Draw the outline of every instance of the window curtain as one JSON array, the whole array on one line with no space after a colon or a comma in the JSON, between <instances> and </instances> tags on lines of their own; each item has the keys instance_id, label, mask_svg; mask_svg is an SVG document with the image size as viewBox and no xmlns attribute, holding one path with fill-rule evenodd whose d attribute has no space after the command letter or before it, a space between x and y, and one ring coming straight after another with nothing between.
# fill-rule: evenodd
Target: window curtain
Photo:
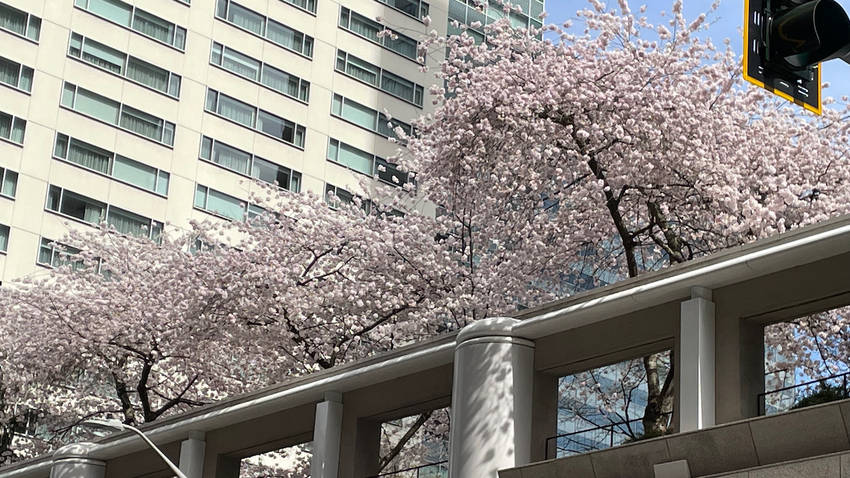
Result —
<instances>
[{"instance_id":1,"label":"window curtain","mask_svg":"<svg viewBox=\"0 0 850 478\"><path fill-rule=\"evenodd\" d=\"M414 88L412 83L391 73L385 71L382 77L381 89L389 93L400 97L412 102L413 100L413 92Z\"/></svg>"},{"instance_id":2,"label":"window curtain","mask_svg":"<svg viewBox=\"0 0 850 478\"><path fill-rule=\"evenodd\" d=\"M292 122L275 116L265 112L261 111L259 116L258 129L270 135L288 142L295 142L295 124Z\"/></svg>"},{"instance_id":3,"label":"window curtain","mask_svg":"<svg viewBox=\"0 0 850 478\"><path fill-rule=\"evenodd\" d=\"M6 114L0 113L0 137L7 139L11 139L12 121L12 117Z\"/></svg>"},{"instance_id":4,"label":"window curtain","mask_svg":"<svg viewBox=\"0 0 850 478\"><path fill-rule=\"evenodd\" d=\"M114 227L117 232L137 236L148 237L149 233L150 223L148 219L117 208L110 208L107 222L110 226Z\"/></svg>"},{"instance_id":5,"label":"window curtain","mask_svg":"<svg viewBox=\"0 0 850 478\"><path fill-rule=\"evenodd\" d=\"M0 225L0 251L7 251L8 243L8 239L10 230L8 226Z\"/></svg>"},{"instance_id":6,"label":"window curtain","mask_svg":"<svg viewBox=\"0 0 850 478\"><path fill-rule=\"evenodd\" d=\"M16 87L18 86L18 81L20 66L16 63L0 58L0 82Z\"/></svg>"},{"instance_id":7,"label":"window curtain","mask_svg":"<svg viewBox=\"0 0 850 478\"><path fill-rule=\"evenodd\" d=\"M252 128L254 127L255 109L245 104L224 95L219 95L218 108L218 113L239 123Z\"/></svg>"},{"instance_id":8,"label":"window curtain","mask_svg":"<svg viewBox=\"0 0 850 478\"><path fill-rule=\"evenodd\" d=\"M264 29L265 18L264 17L231 2L228 13L228 20L233 23L239 26L262 36L265 34Z\"/></svg>"},{"instance_id":9,"label":"window curtain","mask_svg":"<svg viewBox=\"0 0 850 478\"><path fill-rule=\"evenodd\" d=\"M23 90L30 92L32 85L33 71L32 69L24 66L23 65L19 81L18 87Z\"/></svg>"},{"instance_id":10,"label":"window curtain","mask_svg":"<svg viewBox=\"0 0 850 478\"><path fill-rule=\"evenodd\" d=\"M303 34L295 31L283 25L269 21L268 38L272 41L290 49L301 52L303 40Z\"/></svg>"},{"instance_id":11,"label":"window curtain","mask_svg":"<svg viewBox=\"0 0 850 478\"><path fill-rule=\"evenodd\" d=\"M16 189L18 174L12 171L6 170L3 179L2 186L0 186L0 192L7 196L14 197L16 193Z\"/></svg>"},{"instance_id":12,"label":"window curtain","mask_svg":"<svg viewBox=\"0 0 850 478\"><path fill-rule=\"evenodd\" d=\"M375 66L354 57L349 56L346 68L346 73L360 80L376 86L378 86L379 69Z\"/></svg>"},{"instance_id":13,"label":"window curtain","mask_svg":"<svg viewBox=\"0 0 850 478\"><path fill-rule=\"evenodd\" d=\"M394 40L389 36L384 37L385 45L392 50L397 52L408 58L413 59L417 59L417 42L398 33L398 38Z\"/></svg>"},{"instance_id":14,"label":"window curtain","mask_svg":"<svg viewBox=\"0 0 850 478\"><path fill-rule=\"evenodd\" d=\"M125 59L125 55L118 51L96 42L86 39L82 49L82 59L97 66L108 70L118 74L121 74Z\"/></svg>"},{"instance_id":15,"label":"window curtain","mask_svg":"<svg viewBox=\"0 0 850 478\"><path fill-rule=\"evenodd\" d=\"M41 19L34 16L30 16L29 21L29 27L27 33L27 37L34 41L38 41L39 39L41 23Z\"/></svg>"},{"instance_id":16,"label":"window curtain","mask_svg":"<svg viewBox=\"0 0 850 478\"><path fill-rule=\"evenodd\" d=\"M179 97L181 84L181 78L179 75L173 74L170 77L169 83L168 94L175 97Z\"/></svg>"},{"instance_id":17,"label":"window curtain","mask_svg":"<svg viewBox=\"0 0 850 478\"><path fill-rule=\"evenodd\" d=\"M159 18L138 9L135 12L133 20L133 29L168 44L173 44L174 25Z\"/></svg>"},{"instance_id":18,"label":"window curtain","mask_svg":"<svg viewBox=\"0 0 850 478\"><path fill-rule=\"evenodd\" d=\"M281 92L286 92L286 80L287 74L267 65L263 65L261 81L264 85Z\"/></svg>"},{"instance_id":19,"label":"window curtain","mask_svg":"<svg viewBox=\"0 0 850 478\"><path fill-rule=\"evenodd\" d=\"M39 255L38 262L41 264L53 265L53 249L50 245L51 241L47 239L42 239L39 250Z\"/></svg>"},{"instance_id":20,"label":"window curtain","mask_svg":"<svg viewBox=\"0 0 850 478\"><path fill-rule=\"evenodd\" d=\"M168 92L168 87L169 73L163 69L137 59L131 58L128 63L127 73L127 77L158 90L164 92Z\"/></svg>"},{"instance_id":21,"label":"window curtain","mask_svg":"<svg viewBox=\"0 0 850 478\"><path fill-rule=\"evenodd\" d=\"M304 139L306 132L306 127L298 125L295 129L295 133L293 143L297 146L303 148L304 144Z\"/></svg>"},{"instance_id":22,"label":"window curtain","mask_svg":"<svg viewBox=\"0 0 850 478\"><path fill-rule=\"evenodd\" d=\"M75 140L72 139L68 155L68 160L81 165L87 168L95 170L105 174L108 173L108 167L110 154L105 152L96 150L80 144Z\"/></svg>"},{"instance_id":23,"label":"window curtain","mask_svg":"<svg viewBox=\"0 0 850 478\"><path fill-rule=\"evenodd\" d=\"M160 142L162 135L162 122L160 119L129 107L125 106L122 113L120 126L124 128Z\"/></svg>"},{"instance_id":24,"label":"window curtain","mask_svg":"<svg viewBox=\"0 0 850 478\"><path fill-rule=\"evenodd\" d=\"M225 48L223 53L222 64L223 67L235 73L252 79L256 81L259 79L260 62L228 48Z\"/></svg>"},{"instance_id":25,"label":"window curtain","mask_svg":"<svg viewBox=\"0 0 850 478\"><path fill-rule=\"evenodd\" d=\"M84 220L88 222L95 223L99 223L102 218L103 209L98 205L90 204L86 204L85 209Z\"/></svg>"},{"instance_id":26,"label":"window curtain","mask_svg":"<svg viewBox=\"0 0 850 478\"><path fill-rule=\"evenodd\" d=\"M366 18L358 14L351 12L350 30L375 42L380 42L380 38L378 37L378 33L383 30L382 26L373 22Z\"/></svg>"},{"instance_id":27,"label":"window curtain","mask_svg":"<svg viewBox=\"0 0 850 478\"><path fill-rule=\"evenodd\" d=\"M263 67L262 83L271 88L282 93L295 97L299 97L298 86L298 78L275 68L265 65Z\"/></svg>"},{"instance_id":28,"label":"window curtain","mask_svg":"<svg viewBox=\"0 0 850 478\"><path fill-rule=\"evenodd\" d=\"M267 161L260 158L255 158L255 159L251 176L266 182L271 183L286 189L290 189L290 174L288 169Z\"/></svg>"},{"instance_id":29,"label":"window curtain","mask_svg":"<svg viewBox=\"0 0 850 478\"><path fill-rule=\"evenodd\" d=\"M23 143L24 139L25 129L26 125L26 121L16 118L12 127L11 134L11 140L18 143ZM2 130L2 125L0 125L0 130ZM2 131L0 131L0 136L2 136Z\"/></svg>"},{"instance_id":30,"label":"window curtain","mask_svg":"<svg viewBox=\"0 0 850 478\"><path fill-rule=\"evenodd\" d=\"M0 5L0 27L17 33L21 35L24 35L26 31L26 22L27 16L22 12L17 11L4 5Z\"/></svg>"},{"instance_id":31,"label":"window curtain","mask_svg":"<svg viewBox=\"0 0 850 478\"><path fill-rule=\"evenodd\" d=\"M220 143L216 143L213 152L212 161L224 167L244 174L248 174L248 166L250 162L250 155Z\"/></svg>"},{"instance_id":32,"label":"window curtain","mask_svg":"<svg viewBox=\"0 0 850 478\"><path fill-rule=\"evenodd\" d=\"M98 224L102 219L104 208L101 204L96 203L92 200L67 191L65 191L61 200L62 202L60 212L93 224Z\"/></svg>"}]
</instances>

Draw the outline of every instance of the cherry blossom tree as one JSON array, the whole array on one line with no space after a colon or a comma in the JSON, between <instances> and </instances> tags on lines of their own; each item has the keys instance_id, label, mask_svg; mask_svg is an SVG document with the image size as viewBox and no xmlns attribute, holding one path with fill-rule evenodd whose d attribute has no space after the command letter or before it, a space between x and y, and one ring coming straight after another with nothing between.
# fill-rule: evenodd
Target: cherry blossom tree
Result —
<instances>
[{"instance_id":1,"label":"cherry blossom tree","mask_svg":"<svg viewBox=\"0 0 850 478\"><path fill-rule=\"evenodd\" d=\"M635 15L624 0L615 9L593 0L588 8L577 13L586 28L580 34L570 25L545 27L559 42L539 41L535 31L511 29L506 21L486 26L487 43L477 44L467 35L448 39L448 56L440 71L446 95L435 112L419 124L420 135L408 140L409 155L400 158L404 166L419 173L428 198L448 210L452 221L451 246L482 267L481 280L487 285L507 276L528 278L554 264L563 269L589 261L616 277L633 277L647 271L848 212L848 108L834 104L818 119L741 82L740 61L728 46L720 49L700 35L706 26L704 14L690 23L682 15L682 1L674 1L668 24L652 26L644 16L645 6ZM644 418L645 429L651 434L664 433L674 394L672 381L652 380ZM658 377L656 355L643 358L646 377ZM841 316L830 324L831 331L848 329ZM432 34L432 45L445 41ZM542 274L543 281L553 281L552 274Z\"/></svg>"},{"instance_id":2,"label":"cherry blossom tree","mask_svg":"<svg viewBox=\"0 0 850 478\"><path fill-rule=\"evenodd\" d=\"M78 234L63 241L82 250L60 267L4 287L0 293L0 354L6 403L43 413L57 434L89 416L112 412L128 423L140 423L296 375L330 367L444 331L455 330L476 319L503 314L561 296L582 284L571 283L576 275L610 282L848 212L847 108L831 106L817 119L741 84L738 57L702 38L704 15L689 23L681 14L681 0L674 3L668 25L652 25L623 1L613 10L595 1L578 15L587 29L545 27L558 41L539 41L540 31L511 28L506 20L486 26L488 42L479 45L467 34L445 40L432 33L425 46L448 51L438 73L437 110L417 123L417 136L403 138L398 161L402 169L415 172L415 182L397 188L364 186L369 213L360 198L331 210L325 198L264 188L254 200L269 212L248 222L207 221L154 242L102 230ZM673 399L672 380L660 379L658 355L640 359L645 376L652 377L643 427L650 434L665 433ZM848 330L843 316L837 315L828 327ZM424 203L439 206L435 215L419 214Z\"/></svg>"}]
</instances>

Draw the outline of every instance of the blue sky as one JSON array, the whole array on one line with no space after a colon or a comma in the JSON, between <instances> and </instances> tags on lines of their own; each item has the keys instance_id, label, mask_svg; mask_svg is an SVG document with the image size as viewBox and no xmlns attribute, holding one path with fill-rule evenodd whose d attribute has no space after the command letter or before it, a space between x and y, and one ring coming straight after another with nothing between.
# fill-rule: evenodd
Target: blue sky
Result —
<instances>
[{"instance_id":1,"label":"blue sky","mask_svg":"<svg viewBox=\"0 0 850 478\"><path fill-rule=\"evenodd\" d=\"M742 53L742 38L739 30L742 26L743 18L743 0L720 0L720 7L709 20L713 22L708 33L716 45L722 45L722 39L729 38L732 42L732 46L739 55ZM824 64L822 75L823 80L831 85L823 91L823 95L839 98L844 95L850 96L850 66L840 60L833 60ZM589 5L586 0L546 0L547 22L560 24L567 19L574 19L576 10L585 8ZM641 5L647 5L647 17L655 23L659 23L661 11L670 11L673 0L645 0L639 1L631 0L629 4L633 12L637 12ZM713 0L684 0L685 18L692 19L709 10ZM838 0L846 12L850 12L850 0ZM610 6L617 6L617 0L603 0Z\"/></svg>"}]
</instances>

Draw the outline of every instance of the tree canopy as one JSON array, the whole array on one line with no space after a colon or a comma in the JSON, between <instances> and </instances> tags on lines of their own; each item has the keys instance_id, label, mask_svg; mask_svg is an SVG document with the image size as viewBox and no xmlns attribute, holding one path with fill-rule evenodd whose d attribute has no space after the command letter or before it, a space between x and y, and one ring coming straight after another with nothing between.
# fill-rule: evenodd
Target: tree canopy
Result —
<instances>
[{"instance_id":1,"label":"tree canopy","mask_svg":"<svg viewBox=\"0 0 850 478\"><path fill-rule=\"evenodd\" d=\"M739 59L728 45L719 48L704 37L705 15L688 22L676 0L668 24L654 25L621 0L615 9L596 1L578 13L586 29L548 25L541 31L511 28L506 19L487 26L487 42L478 44L467 34L444 39L432 33L424 47L447 51L437 74L436 110L417 122L417 135L402 138L397 161L403 170L415 172L415 182L399 188L363 184L364 197L377 205L367 212L358 203L330 209L325 198L267 188L255 199L271 213L245 223L211 220L193 224L188 231L173 227L158 243L105 230L76 233L63 241L83 251L50 272L30 276L0 289L0 358L5 434L23 410L38 410L54 430L61 431L88 416L111 412L129 423L147 422L187 408L461 327L471 321L541 303L582 287L628 277L850 211L847 108L833 103L817 118L742 84ZM646 412L655 421L672 406L672 384L657 383ZM843 316L836 315L824 325L832 333L848 329ZM657 356L643 359L646 376L657 376ZM420 214L423 203L438 207L436 215ZM775 340L787 340L787 331L775 333ZM542 33L560 40L539 40Z\"/></svg>"}]
</instances>

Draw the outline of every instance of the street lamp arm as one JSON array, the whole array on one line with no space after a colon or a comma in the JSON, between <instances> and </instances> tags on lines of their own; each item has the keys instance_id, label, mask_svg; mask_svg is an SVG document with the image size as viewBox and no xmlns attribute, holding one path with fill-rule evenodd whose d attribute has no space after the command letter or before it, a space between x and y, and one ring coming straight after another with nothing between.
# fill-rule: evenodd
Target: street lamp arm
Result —
<instances>
[{"instance_id":1,"label":"street lamp arm","mask_svg":"<svg viewBox=\"0 0 850 478\"><path fill-rule=\"evenodd\" d=\"M170 459L166 457L164 453L140 430L135 427L122 423L121 427L132 431L144 440L160 457L170 468L178 478L188 478Z\"/></svg>"}]
</instances>

